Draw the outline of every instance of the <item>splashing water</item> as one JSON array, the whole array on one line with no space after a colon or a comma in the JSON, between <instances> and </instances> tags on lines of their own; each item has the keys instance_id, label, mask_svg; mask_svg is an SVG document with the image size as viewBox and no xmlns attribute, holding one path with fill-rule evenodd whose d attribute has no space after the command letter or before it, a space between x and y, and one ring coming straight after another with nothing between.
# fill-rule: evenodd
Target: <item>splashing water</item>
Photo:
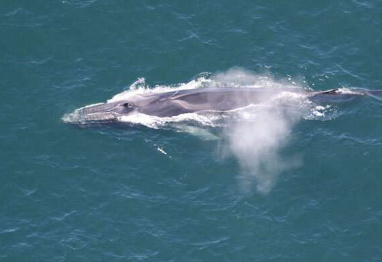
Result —
<instances>
[{"instance_id":1,"label":"splashing water","mask_svg":"<svg viewBox=\"0 0 382 262\"><path fill-rule=\"evenodd\" d=\"M138 97L145 94L162 93L177 90L183 90L194 89L202 87L209 83L210 81L207 73L201 73L194 79L187 83L183 83L175 85L157 85L153 88L150 88L146 83L145 78L140 78L135 82L125 91L116 95L112 98L106 102L116 102L122 100Z\"/></svg>"}]
</instances>

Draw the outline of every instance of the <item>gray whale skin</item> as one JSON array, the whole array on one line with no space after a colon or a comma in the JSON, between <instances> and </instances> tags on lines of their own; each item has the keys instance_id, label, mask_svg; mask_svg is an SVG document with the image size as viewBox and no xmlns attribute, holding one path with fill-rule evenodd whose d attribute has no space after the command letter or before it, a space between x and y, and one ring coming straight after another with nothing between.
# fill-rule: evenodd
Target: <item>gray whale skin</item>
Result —
<instances>
[{"instance_id":1,"label":"gray whale skin","mask_svg":"<svg viewBox=\"0 0 382 262\"><path fill-rule=\"evenodd\" d=\"M132 98L115 102L103 103L93 105L77 109L72 113L64 116L62 120L67 123L82 126L99 125L117 123L120 117L126 115L136 112L159 117L170 117L185 113L201 112L206 111L227 111L248 106L248 105L261 103L271 99L283 92L297 93L302 95L315 102L341 102L350 100L356 97L368 95L378 95L382 94L382 90L367 91L365 90L358 90L355 92L342 92L338 89L333 89L325 91L308 91L303 89L293 88L288 89L276 88L201 88L197 89L172 91L163 93L152 93L135 96Z\"/></svg>"}]
</instances>

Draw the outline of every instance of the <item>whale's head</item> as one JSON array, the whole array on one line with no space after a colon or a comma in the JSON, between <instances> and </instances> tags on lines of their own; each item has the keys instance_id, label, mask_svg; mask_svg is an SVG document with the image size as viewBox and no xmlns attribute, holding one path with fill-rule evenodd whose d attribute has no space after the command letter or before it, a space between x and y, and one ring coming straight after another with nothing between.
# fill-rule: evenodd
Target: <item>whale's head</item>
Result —
<instances>
[{"instance_id":1,"label":"whale's head","mask_svg":"<svg viewBox=\"0 0 382 262\"><path fill-rule=\"evenodd\" d=\"M106 124L110 124L117 123L121 116L130 114L135 110L135 106L132 102L126 101L119 101L121 102L102 103L91 105L77 109L73 112L62 117L63 122L80 126L94 126Z\"/></svg>"}]
</instances>

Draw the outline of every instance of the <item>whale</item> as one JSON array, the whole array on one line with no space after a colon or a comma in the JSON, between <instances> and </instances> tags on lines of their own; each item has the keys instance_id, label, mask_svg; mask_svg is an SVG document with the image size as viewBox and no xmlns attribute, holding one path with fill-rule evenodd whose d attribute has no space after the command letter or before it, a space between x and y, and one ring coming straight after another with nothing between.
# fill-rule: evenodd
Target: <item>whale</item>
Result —
<instances>
[{"instance_id":1,"label":"whale","mask_svg":"<svg viewBox=\"0 0 382 262\"><path fill-rule=\"evenodd\" d=\"M270 101L283 93L290 93L300 95L314 102L346 102L354 99L358 97L382 95L382 90L358 90L344 91L340 89L333 89L321 91L314 91L297 88L228 88L226 87L218 88L207 87L195 89L177 90L160 93L152 93L148 92L143 94L115 100L113 99L109 102L96 104L76 109L73 113L67 114L62 118L63 122L79 126L91 126L118 123L121 117L134 113L139 113L151 116L162 117L171 117L187 113L194 113L210 111L219 112L224 112L262 103Z\"/></svg>"}]
</instances>

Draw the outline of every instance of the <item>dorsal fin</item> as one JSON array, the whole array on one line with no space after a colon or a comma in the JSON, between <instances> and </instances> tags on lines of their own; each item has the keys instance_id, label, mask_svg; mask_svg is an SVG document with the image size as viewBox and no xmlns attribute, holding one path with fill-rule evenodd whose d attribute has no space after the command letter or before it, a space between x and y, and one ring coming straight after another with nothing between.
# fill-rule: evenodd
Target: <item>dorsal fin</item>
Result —
<instances>
[{"instance_id":1,"label":"dorsal fin","mask_svg":"<svg viewBox=\"0 0 382 262\"><path fill-rule=\"evenodd\" d=\"M335 94L340 90L337 88L328 90L324 91L320 91L316 93L318 94Z\"/></svg>"}]
</instances>

